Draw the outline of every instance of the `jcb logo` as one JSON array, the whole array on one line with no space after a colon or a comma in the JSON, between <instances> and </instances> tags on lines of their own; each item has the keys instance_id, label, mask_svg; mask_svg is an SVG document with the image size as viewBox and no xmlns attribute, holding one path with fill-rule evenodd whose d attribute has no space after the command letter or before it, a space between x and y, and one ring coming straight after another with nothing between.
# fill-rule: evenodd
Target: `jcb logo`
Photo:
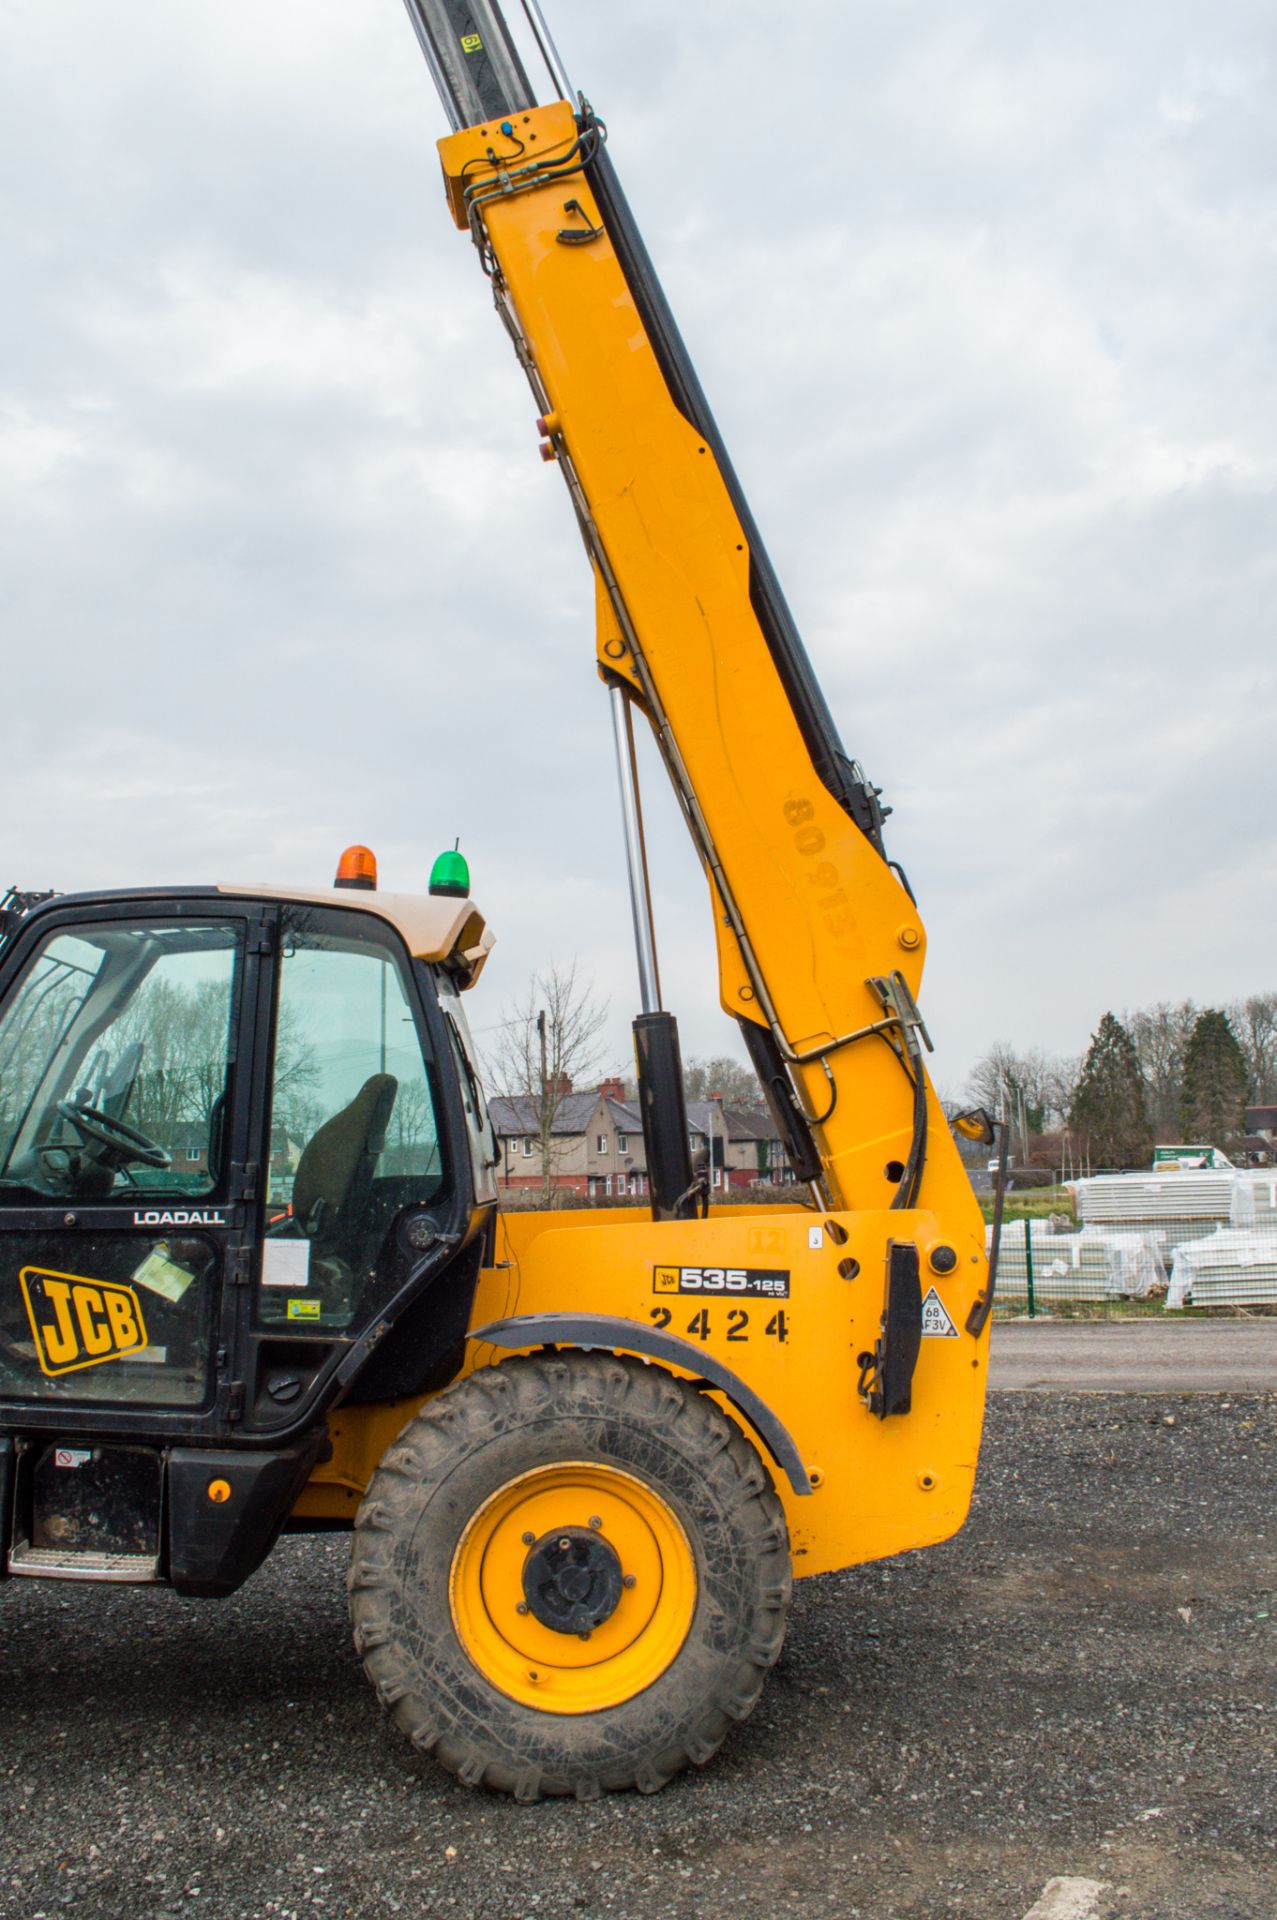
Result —
<instances>
[{"instance_id":1,"label":"jcb logo","mask_svg":"<svg viewBox=\"0 0 1277 1920\"><path fill-rule=\"evenodd\" d=\"M147 1347L147 1338L140 1303L131 1288L30 1267L21 1270L20 1280L41 1370L51 1377L103 1363Z\"/></svg>"}]
</instances>

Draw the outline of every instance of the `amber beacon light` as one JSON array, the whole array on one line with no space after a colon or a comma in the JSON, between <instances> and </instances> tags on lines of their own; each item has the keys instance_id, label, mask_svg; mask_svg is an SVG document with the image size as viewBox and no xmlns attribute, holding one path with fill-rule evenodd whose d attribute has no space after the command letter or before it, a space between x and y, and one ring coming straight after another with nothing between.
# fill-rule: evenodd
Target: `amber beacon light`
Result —
<instances>
[{"instance_id":1,"label":"amber beacon light","mask_svg":"<svg viewBox=\"0 0 1277 1920\"><path fill-rule=\"evenodd\" d=\"M352 845L343 851L339 859L334 884L338 888L366 890L375 890L377 886L377 864L375 854L366 846Z\"/></svg>"}]
</instances>

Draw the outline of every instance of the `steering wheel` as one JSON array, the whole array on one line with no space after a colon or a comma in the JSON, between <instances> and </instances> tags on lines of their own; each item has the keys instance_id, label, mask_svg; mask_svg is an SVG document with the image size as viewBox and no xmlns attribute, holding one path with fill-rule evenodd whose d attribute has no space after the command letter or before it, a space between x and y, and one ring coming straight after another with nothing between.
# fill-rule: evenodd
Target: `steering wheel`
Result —
<instances>
[{"instance_id":1,"label":"steering wheel","mask_svg":"<svg viewBox=\"0 0 1277 1920\"><path fill-rule=\"evenodd\" d=\"M58 1116L70 1123L84 1138L108 1149L121 1165L140 1164L159 1170L171 1167L171 1155L160 1145L138 1130L99 1109L79 1105L69 1099L57 1103Z\"/></svg>"}]
</instances>

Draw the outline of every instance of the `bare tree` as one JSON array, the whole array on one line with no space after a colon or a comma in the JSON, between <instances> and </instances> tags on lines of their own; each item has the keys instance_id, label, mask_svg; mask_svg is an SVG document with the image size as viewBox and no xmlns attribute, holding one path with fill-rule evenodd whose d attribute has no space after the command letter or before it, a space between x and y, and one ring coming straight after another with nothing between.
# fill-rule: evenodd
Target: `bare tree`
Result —
<instances>
[{"instance_id":1,"label":"bare tree","mask_svg":"<svg viewBox=\"0 0 1277 1920\"><path fill-rule=\"evenodd\" d=\"M120 1062L131 1047L137 1048L137 1065L126 1112L126 1118L164 1146L172 1146L181 1127L196 1128L201 1143L208 1143L214 1112L226 1089L230 1053L229 1026L232 1010L231 980L180 983L158 971L146 979L106 1036L113 1061Z\"/></svg>"},{"instance_id":2,"label":"bare tree","mask_svg":"<svg viewBox=\"0 0 1277 1920\"><path fill-rule=\"evenodd\" d=\"M718 1056L708 1059L693 1057L685 1063L683 1074L686 1097L696 1101L718 1096L729 1105L758 1105L762 1098L762 1092L756 1075L751 1067L728 1056Z\"/></svg>"},{"instance_id":3,"label":"bare tree","mask_svg":"<svg viewBox=\"0 0 1277 1920\"><path fill-rule=\"evenodd\" d=\"M155 976L145 982L111 1030L110 1043L117 1059L132 1043L140 1046L140 1062L128 1108L128 1119L161 1142L168 1142L176 1125L193 1122L206 1129L226 1086L229 1051L228 1026L232 1007L229 983L204 982L189 986ZM301 1043L290 1008L280 1008L273 1082L274 1126L284 1126L296 1136L314 1112L309 1097L317 1075L312 1051ZM299 1102L303 1120L300 1124L292 1109Z\"/></svg>"},{"instance_id":4,"label":"bare tree","mask_svg":"<svg viewBox=\"0 0 1277 1920\"><path fill-rule=\"evenodd\" d=\"M592 984L579 981L575 964L566 969L553 965L534 976L522 997L507 1011L484 1064L491 1089L513 1105L526 1133L538 1142L543 1204L551 1205L556 1171L569 1147L569 1138L555 1133L562 1105L577 1084L598 1078L601 1054L601 1035L607 1019L607 1004L594 999Z\"/></svg>"},{"instance_id":5,"label":"bare tree","mask_svg":"<svg viewBox=\"0 0 1277 1920\"><path fill-rule=\"evenodd\" d=\"M1277 1103L1277 993L1253 995L1230 1006L1226 1011L1243 1052L1253 1101L1257 1104L1267 1105Z\"/></svg>"},{"instance_id":6,"label":"bare tree","mask_svg":"<svg viewBox=\"0 0 1277 1920\"><path fill-rule=\"evenodd\" d=\"M1080 1055L1055 1056L1049 1061L1045 1087L1048 1116L1063 1119L1068 1115L1084 1063L1084 1056Z\"/></svg>"},{"instance_id":7,"label":"bare tree","mask_svg":"<svg viewBox=\"0 0 1277 1920\"><path fill-rule=\"evenodd\" d=\"M1153 1127L1155 1141L1172 1142L1179 1138L1183 1056L1199 1010L1188 1000L1175 1004L1163 1002L1122 1016L1122 1022L1134 1043L1146 1089L1149 1119Z\"/></svg>"},{"instance_id":8,"label":"bare tree","mask_svg":"<svg viewBox=\"0 0 1277 1920\"><path fill-rule=\"evenodd\" d=\"M6 1008L3 1043L0 1047L0 1167L6 1166L27 1106L58 1044L72 1024L92 982L92 971L47 953L38 959Z\"/></svg>"},{"instance_id":9,"label":"bare tree","mask_svg":"<svg viewBox=\"0 0 1277 1920\"><path fill-rule=\"evenodd\" d=\"M1065 1127L1064 1148L1086 1144L1070 1138L1067 1123L1083 1067L1081 1058L1050 1058L1036 1048L1022 1054L1005 1040L993 1044L970 1072L966 1105L975 1102L1011 1122L1013 1156L1027 1156L1030 1137L1055 1125ZM1145 1090L1147 1119L1156 1142L1173 1142L1183 1137L1184 1068L1186 1049L1199 1019L1199 1010L1190 999L1175 1003L1161 1002L1120 1015L1120 1023L1132 1041ZM1252 1100L1259 1104L1277 1104L1277 993L1259 993L1223 1009L1240 1050Z\"/></svg>"},{"instance_id":10,"label":"bare tree","mask_svg":"<svg viewBox=\"0 0 1277 1920\"><path fill-rule=\"evenodd\" d=\"M1036 1048L1022 1054L1005 1041L997 1041L976 1064L969 1077L968 1090L972 1100L994 1116L1006 1118L1011 1130L1012 1156L1022 1162L1028 1161L1031 1139L1046 1132L1053 1121L1063 1119L1067 1112L1078 1069L1074 1060L1053 1058Z\"/></svg>"}]
</instances>

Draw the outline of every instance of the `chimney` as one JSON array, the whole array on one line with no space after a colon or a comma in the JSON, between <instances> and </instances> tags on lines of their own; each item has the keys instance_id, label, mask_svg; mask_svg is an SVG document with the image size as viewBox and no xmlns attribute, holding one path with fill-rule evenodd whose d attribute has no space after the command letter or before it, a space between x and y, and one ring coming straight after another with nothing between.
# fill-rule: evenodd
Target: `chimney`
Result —
<instances>
[{"instance_id":1,"label":"chimney","mask_svg":"<svg viewBox=\"0 0 1277 1920\"><path fill-rule=\"evenodd\" d=\"M611 1077L604 1080L598 1088L599 1095L604 1099L622 1102L625 1097L624 1082L618 1077Z\"/></svg>"},{"instance_id":2,"label":"chimney","mask_svg":"<svg viewBox=\"0 0 1277 1920\"><path fill-rule=\"evenodd\" d=\"M573 1086L570 1078L566 1073L560 1072L557 1076L553 1076L550 1082L550 1090L555 1097L562 1098L572 1094Z\"/></svg>"}]
</instances>

